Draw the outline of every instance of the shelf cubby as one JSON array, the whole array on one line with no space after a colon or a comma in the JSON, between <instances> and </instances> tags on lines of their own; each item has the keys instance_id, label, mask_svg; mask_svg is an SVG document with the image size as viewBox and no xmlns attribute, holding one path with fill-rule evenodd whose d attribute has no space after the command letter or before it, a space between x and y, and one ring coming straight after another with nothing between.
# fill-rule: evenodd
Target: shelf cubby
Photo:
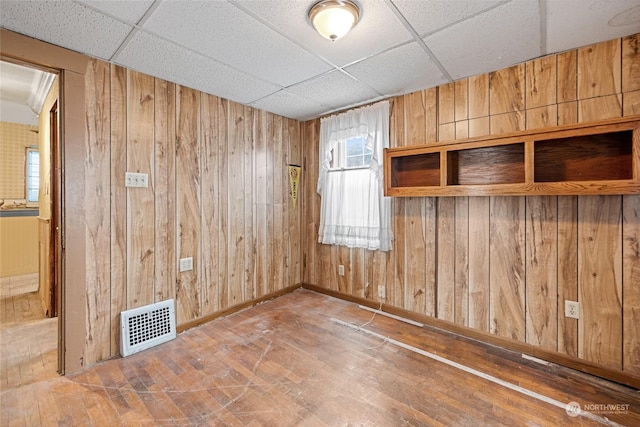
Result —
<instances>
[{"instance_id":1,"label":"shelf cubby","mask_svg":"<svg viewBox=\"0 0 640 427\"><path fill-rule=\"evenodd\" d=\"M640 194L640 116L627 117L586 124L579 124L460 140L386 149L384 162L385 195L395 197L437 196L512 195L570 195L593 194Z\"/></svg>"},{"instance_id":2,"label":"shelf cubby","mask_svg":"<svg viewBox=\"0 0 640 427\"><path fill-rule=\"evenodd\" d=\"M517 143L504 145L456 150L447 152L447 165L448 169L447 180L447 185L479 185L525 183L524 160L524 144Z\"/></svg>"},{"instance_id":3,"label":"shelf cubby","mask_svg":"<svg viewBox=\"0 0 640 427\"><path fill-rule=\"evenodd\" d=\"M628 180L633 178L633 134L631 130L601 134L587 135L569 138L552 139L534 142L534 182L540 182L595 181L612 180Z\"/></svg>"}]
</instances>

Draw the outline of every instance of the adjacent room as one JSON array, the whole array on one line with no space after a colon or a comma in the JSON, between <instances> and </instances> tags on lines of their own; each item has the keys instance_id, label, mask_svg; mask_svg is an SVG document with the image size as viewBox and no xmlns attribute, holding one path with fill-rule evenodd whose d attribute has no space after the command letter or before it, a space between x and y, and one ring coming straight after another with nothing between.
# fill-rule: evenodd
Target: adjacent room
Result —
<instances>
[{"instance_id":1,"label":"adjacent room","mask_svg":"<svg viewBox=\"0 0 640 427\"><path fill-rule=\"evenodd\" d=\"M5 425L569 425L640 425L640 3L636 0L398 0L36 1L0 0L2 170L0 174L0 424ZM26 86L27 121L16 117L18 86Z\"/></svg>"}]
</instances>

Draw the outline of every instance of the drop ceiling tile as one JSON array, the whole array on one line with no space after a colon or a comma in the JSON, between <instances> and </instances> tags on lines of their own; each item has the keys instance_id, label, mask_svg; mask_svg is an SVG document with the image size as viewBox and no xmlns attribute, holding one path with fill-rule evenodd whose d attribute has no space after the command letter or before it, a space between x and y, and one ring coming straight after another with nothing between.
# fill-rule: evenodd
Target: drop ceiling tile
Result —
<instances>
[{"instance_id":1,"label":"drop ceiling tile","mask_svg":"<svg viewBox=\"0 0 640 427\"><path fill-rule=\"evenodd\" d=\"M75 0L87 5L121 20L134 24L138 23L152 4L153 4L153 0L138 0L134 1L118 0Z\"/></svg>"},{"instance_id":2,"label":"drop ceiling tile","mask_svg":"<svg viewBox=\"0 0 640 427\"><path fill-rule=\"evenodd\" d=\"M287 86L322 73L330 69L329 65L228 2L214 1L212 2L162 2L144 24L144 28L181 45L186 46L208 57L227 64L250 75L259 76L264 80L283 86Z\"/></svg>"},{"instance_id":3,"label":"drop ceiling tile","mask_svg":"<svg viewBox=\"0 0 640 427\"><path fill-rule=\"evenodd\" d=\"M246 104L281 89L280 87L260 80L164 40L142 31L137 31L125 48L114 58L114 62L126 67L211 94L241 103Z\"/></svg>"},{"instance_id":4,"label":"drop ceiling tile","mask_svg":"<svg viewBox=\"0 0 640 427\"><path fill-rule=\"evenodd\" d=\"M395 5L419 35L423 36L441 29L492 8L505 1L503 0L458 0L454 1L448 0L424 0L420 1L412 0L394 0Z\"/></svg>"},{"instance_id":5,"label":"drop ceiling tile","mask_svg":"<svg viewBox=\"0 0 640 427\"><path fill-rule=\"evenodd\" d=\"M329 108L311 100L302 97L296 94L289 92L285 89L270 95L264 98L250 104L253 107L286 117L303 121L320 116L325 112L329 110Z\"/></svg>"},{"instance_id":6,"label":"drop ceiling tile","mask_svg":"<svg viewBox=\"0 0 640 427\"><path fill-rule=\"evenodd\" d=\"M383 94L390 96L398 94L411 92L439 85L447 81L435 64L429 60L428 55L417 43L413 42L386 52L345 68L345 70L356 78Z\"/></svg>"},{"instance_id":7,"label":"drop ceiling tile","mask_svg":"<svg viewBox=\"0 0 640 427\"><path fill-rule=\"evenodd\" d=\"M349 105L361 103L374 98L380 97L382 95L371 88L340 71L336 70L322 75L296 85L286 88L289 92L297 94L332 108L337 108Z\"/></svg>"},{"instance_id":8,"label":"drop ceiling tile","mask_svg":"<svg viewBox=\"0 0 640 427\"><path fill-rule=\"evenodd\" d=\"M582 0L576 8L576 2L568 1L547 1L547 38L546 43L547 53L554 53L624 36L634 34L640 30L640 2L636 0L620 0L604 2L600 0ZM566 19L570 15L573 19Z\"/></svg>"},{"instance_id":9,"label":"drop ceiling tile","mask_svg":"<svg viewBox=\"0 0 640 427\"><path fill-rule=\"evenodd\" d=\"M424 39L427 45L454 80L497 70L537 57L541 56L540 25L538 0L520 0L511 2L433 34Z\"/></svg>"},{"instance_id":10,"label":"drop ceiling tile","mask_svg":"<svg viewBox=\"0 0 640 427\"><path fill-rule=\"evenodd\" d=\"M104 59L110 58L131 30L132 26L120 22L77 3L66 1L3 1L1 7L2 27L13 31L92 56Z\"/></svg>"},{"instance_id":11,"label":"drop ceiling tile","mask_svg":"<svg viewBox=\"0 0 640 427\"><path fill-rule=\"evenodd\" d=\"M318 34L308 20L308 11L315 1L249 0L236 0L239 6L251 12L280 31L337 67L342 67L411 40L411 35L400 22L390 8L383 2L379 0L362 0L358 2L361 7L361 18L359 23L343 38L333 42L329 41Z\"/></svg>"}]
</instances>

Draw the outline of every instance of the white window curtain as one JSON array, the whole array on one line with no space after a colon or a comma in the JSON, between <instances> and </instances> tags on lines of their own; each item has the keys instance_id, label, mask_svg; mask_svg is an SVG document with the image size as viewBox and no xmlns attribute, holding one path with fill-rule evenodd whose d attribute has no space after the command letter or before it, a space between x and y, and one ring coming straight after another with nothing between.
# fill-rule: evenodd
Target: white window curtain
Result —
<instances>
[{"instance_id":1,"label":"white window curtain","mask_svg":"<svg viewBox=\"0 0 640 427\"><path fill-rule=\"evenodd\" d=\"M341 114L322 119L320 133L318 192L321 196L321 209L318 242L325 244L333 244L385 251L390 250L393 237L391 226L391 200L383 195L383 149L389 147L389 101L383 101L370 106L357 109ZM346 169L331 167L333 154L343 141L365 135L366 143L373 153L370 167L363 169Z\"/></svg>"}]
</instances>

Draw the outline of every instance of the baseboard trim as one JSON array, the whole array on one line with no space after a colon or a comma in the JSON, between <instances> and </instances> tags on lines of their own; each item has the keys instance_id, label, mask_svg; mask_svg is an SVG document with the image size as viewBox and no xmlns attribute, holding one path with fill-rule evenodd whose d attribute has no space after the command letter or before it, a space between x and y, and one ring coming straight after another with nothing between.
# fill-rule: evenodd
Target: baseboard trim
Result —
<instances>
[{"instance_id":1,"label":"baseboard trim","mask_svg":"<svg viewBox=\"0 0 640 427\"><path fill-rule=\"evenodd\" d=\"M177 333L180 333L192 328L209 322L218 318L224 317L267 301L276 298L294 291L302 287L302 284L297 284L269 294L256 299L244 302L206 316L204 316L176 326Z\"/></svg>"},{"instance_id":2,"label":"baseboard trim","mask_svg":"<svg viewBox=\"0 0 640 427\"><path fill-rule=\"evenodd\" d=\"M584 360L560 353L544 349L525 343L498 336L450 322L395 307L387 304L383 304L367 299L346 294L314 285L303 283L302 288L375 309L379 309L385 312L424 324L431 327L436 328L487 344L494 345L566 367L585 373L638 389L640 389L640 377L619 370L603 367Z\"/></svg>"}]
</instances>

